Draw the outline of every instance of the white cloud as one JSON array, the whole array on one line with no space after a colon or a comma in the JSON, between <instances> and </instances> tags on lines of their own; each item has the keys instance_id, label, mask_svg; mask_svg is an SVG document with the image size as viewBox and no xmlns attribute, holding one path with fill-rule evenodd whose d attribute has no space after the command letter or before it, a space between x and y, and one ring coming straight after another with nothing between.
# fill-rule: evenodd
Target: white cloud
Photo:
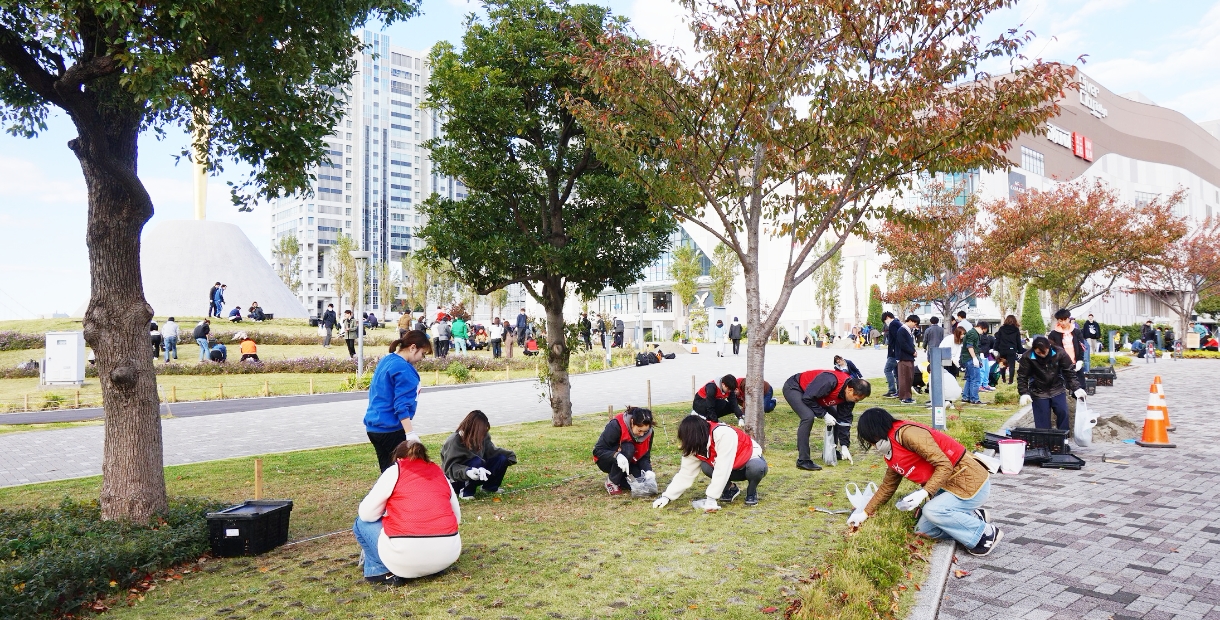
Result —
<instances>
[{"instance_id":1,"label":"white cloud","mask_svg":"<svg viewBox=\"0 0 1220 620\"><path fill-rule=\"evenodd\" d=\"M630 19L632 25L640 35L655 45L683 50L690 59L694 51L694 36L687 26L688 12L674 0L636 0L632 5Z\"/></svg>"}]
</instances>

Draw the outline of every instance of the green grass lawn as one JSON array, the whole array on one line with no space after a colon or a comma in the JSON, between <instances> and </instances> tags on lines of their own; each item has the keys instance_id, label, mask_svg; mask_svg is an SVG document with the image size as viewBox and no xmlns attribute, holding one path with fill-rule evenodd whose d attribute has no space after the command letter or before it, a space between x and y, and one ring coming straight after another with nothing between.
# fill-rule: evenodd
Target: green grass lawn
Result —
<instances>
[{"instance_id":1,"label":"green grass lawn","mask_svg":"<svg viewBox=\"0 0 1220 620\"><path fill-rule=\"evenodd\" d=\"M354 559L358 550L349 532L356 506L378 476L372 447L359 445L264 456L265 495L294 499L291 540L339 531L336 535L289 546L256 558L207 561L140 597L115 598L109 614L122 618L402 617L429 618L534 618L557 617L639 618L772 618L762 610L775 606L781 613L796 599L806 605L799 617L871 618L903 617L927 568L911 554L925 554L924 544L910 535L911 515L884 508L854 535L845 526L846 515L827 515L814 508L847 509L843 484L881 481L884 465L875 454L858 454L855 463L811 473L794 469L796 417L784 404L767 417L769 474L760 487L761 504L748 509L739 500L716 514L695 513L688 502L702 496L706 478L665 510L653 510L648 499L608 498L589 453L605 421L605 415L581 416L567 429L536 423L493 428L495 442L518 452L520 464L510 469L504 496L463 503L463 555L449 572L389 592L366 588ZM165 468L171 495L211 497L234 503L253 496L253 458L245 458ZM52 505L64 497L96 498L101 478L91 478L0 489L0 506ZM675 430L687 404L657 407L665 422L654 443L654 467L663 486L677 469ZM969 407L951 418L951 433L972 440L1007 416L1009 407ZM894 401L869 400L857 407L886 406L897 415L921 420L924 407L893 407ZM443 434L423 438L436 459Z\"/></svg>"}]
</instances>

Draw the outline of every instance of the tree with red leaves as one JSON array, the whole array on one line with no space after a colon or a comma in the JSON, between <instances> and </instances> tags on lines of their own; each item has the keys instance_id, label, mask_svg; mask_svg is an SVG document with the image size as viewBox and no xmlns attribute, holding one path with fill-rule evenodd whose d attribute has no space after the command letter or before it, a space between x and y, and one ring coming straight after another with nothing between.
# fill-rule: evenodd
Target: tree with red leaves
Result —
<instances>
[{"instance_id":1,"label":"tree with red leaves","mask_svg":"<svg viewBox=\"0 0 1220 620\"><path fill-rule=\"evenodd\" d=\"M1050 295L1053 308L1074 309L1111 292L1119 282L1136 279L1146 267L1157 262L1187 231L1184 221L1174 216L1171 209L1184 198L1183 190L1140 206L1123 201L1117 192L1102 181L1079 179L1046 191L1028 190L1011 199L989 203L985 210L992 225L985 242L987 254L1002 258L996 265L994 274L1020 278Z\"/></svg>"},{"instance_id":2,"label":"tree with red leaves","mask_svg":"<svg viewBox=\"0 0 1220 620\"><path fill-rule=\"evenodd\" d=\"M1193 225L1182 239L1170 245L1163 253L1159 260L1146 263L1133 280L1132 291L1144 293L1160 301L1174 311L1179 317L1179 335L1185 335L1191 315L1199 300L1220 294L1220 218L1209 218Z\"/></svg>"}]
</instances>

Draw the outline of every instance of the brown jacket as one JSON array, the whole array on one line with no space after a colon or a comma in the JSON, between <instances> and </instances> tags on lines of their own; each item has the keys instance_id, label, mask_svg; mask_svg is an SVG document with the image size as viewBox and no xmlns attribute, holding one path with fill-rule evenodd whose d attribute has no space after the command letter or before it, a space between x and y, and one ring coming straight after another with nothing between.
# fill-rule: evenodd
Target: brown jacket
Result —
<instances>
[{"instance_id":1,"label":"brown jacket","mask_svg":"<svg viewBox=\"0 0 1220 620\"><path fill-rule=\"evenodd\" d=\"M927 430L913 425L907 425L900 428L895 437L895 441L916 454L933 466L934 470L930 478L922 487L930 496L935 496L942 488L960 498L965 499L972 498L989 478L989 471L970 454L965 453L955 468ZM902 480L902 476L892 469L887 468L885 476L879 488L865 508L865 512L870 516L876 512L877 508L891 498Z\"/></svg>"}]
</instances>

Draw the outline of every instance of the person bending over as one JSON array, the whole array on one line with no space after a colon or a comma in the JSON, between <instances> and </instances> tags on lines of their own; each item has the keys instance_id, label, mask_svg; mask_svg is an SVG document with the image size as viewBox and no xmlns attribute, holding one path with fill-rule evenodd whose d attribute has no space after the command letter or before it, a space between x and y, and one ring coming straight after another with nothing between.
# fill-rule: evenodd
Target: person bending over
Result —
<instances>
[{"instance_id":1,"label":"person bending over","mask_svg":"<svg viewBox=\"0 0 1220 620\"><path fill-rule=\"evenodd\" d=\"M735 392L738 388L739 382L733 375L725 375L717 381L710 381L698 390L692 403L692 411L710 421L718 421L721 417L732 414L736 417L738 425L741 424L744 415L738 404Z\"/></svg>"},{"instance_id":2,"label":"person bending over","mask_svg":"<svg viewBox=\"0 0 1220 620\"><path fill-rule=\"evenodd\" d=\"M490 437L490 424L486 415L480 410L474 410L468 414L444 443L441 450L442 466L459 497L464 500L474 499L476 491L480 486L488 493L499 493L507 468L517 463L517 458L514 452L495 446Z\"/></svg>"},{"instance_id":3,"label":"person bending over","mask_svg":"<svg viewBox=\"0 0 1220 620\"><path fill-rule=\"evenodd\" d=\"M777 405L777 401L774 396L773 388L769 382L763 381L763 407L764 413L769 413L773 411ZM737 378L737 388L734 392L738 407L744 414L746 390L746 377Z\"/></svg>"},{"instance_id":4,"label":"person bending over","mask_svg":"<svg viewBox=\"0 0 1220 620\"><path fill-rule=\"evenodd\" d=\"M859 527L894 495L903 477L922 487L895 503L899 511L913 511L926 500L916 524L916 532L935 539L951 538L960 543L973 555L988 555L1002 539L1003 531L990 523L990 514L982 506L988 498L990 489L989 471L958 442L946 434L915 422L895 419L883 408L870 408L861 415L858 427L858 439L865 450L875 447L886 463L887 469L881 485L865 507L852 513L848 520L850 526Z\"/></svg>"},{"instance_id":5,"label":"person bending over","mask_svg":"<svg viewBox=\"0 0 1220 620\"><path fill-rule=\"evenodd\" d=\"M381 471L385 471L394 462L390 455L397 445L407 439L419 440L413 431L413 419L416 412L420 377L414 366L433 350L426 333L412 330L403 338L390 342L388 354L378 362L369 385L368 405L364 419L367 435L374 448Z\"/></svg>"},{"instance_id":6,"label":"person bending over","mask_svg":"<svg viewBox=\"0 0 1220 620\"><path fill-rule=\"evenodd\" d=\"M653 415L649 409L630 407L609 421L593 448L593 457L599 469L609 475L604 485L608 493L613 496L622 494L632 479L647 486L649 480L655 494L655 475L651 467L650 453L654 422Z\"/></svg>"},{"instance_id":7,"label":"person bending over","mask_svg":"<svg viewBox=\"0 0 1220 620\"><path fill-rule=\"evenodd\" d=\"M683 455L679 470L661 496L653 504L653 508L661 508L680 497L693 483L700 472L711 478L705 497L694 502L694 507L709 512L719 510L721 503L729 503L741 493L735 482L747 481L745 504L751 506L758 504L757 487L769 468L762 456L761 447L744 432L738 428L706 420L698 415L689 415L679 424L678 435Z\"/></svg>"},{"instance_id":8,"label":"person bending over","mask_svg":"<svg viewBox=\"0 0 1220 620\"><path fill-rule=\"evenodd\" d=\"M815 418L823 420L828 428L834 429L835 443L843 458L854 463L848 448L854 405L871 394L871 385L864 379L853 378L846 372L835 370L811 370L791 376L784 385L783 392L785 399L800 419L797 434L798 453L797 468L810 471L816 471L822 468L810 459L809 439Z\"/></svg>"},{"instance_id":9,"label":"person bending over","mask_svg":"<svg viewBox=\"0 0 1220 620\"><path fill-rule=\"evenodd\" d=\"M1077 385L1077 374L1074 369L1075 365L1061 349L1054 347L1046 336L1036 336L1029 351L1021 356L1017 376L1017 388L1020 395L1020 406L1031 404L1036 428L1050 429L1052 410L1057 418L1056 428L1060 430L1070 430L1067 394L1071 390L1077 398L1084 398L1086 392Z\"/></svg>"},{"instance_id":10,"label":"person bending over","mask_svg":"<svg viewBox=\"0 0 1220 620\"><path fill-rule=\"evenodd\" d=\"M385 470L360 505L352 530L364 553L363 569L366 581L372 584L395 587L404 585L410 579L435 574L451 566L460 556L462 544L458 529L461 519L460 506L440 467L429 460L426 447L416 439L401 442L392 452L393 464Z\"/></svg>"}]
</instances>

